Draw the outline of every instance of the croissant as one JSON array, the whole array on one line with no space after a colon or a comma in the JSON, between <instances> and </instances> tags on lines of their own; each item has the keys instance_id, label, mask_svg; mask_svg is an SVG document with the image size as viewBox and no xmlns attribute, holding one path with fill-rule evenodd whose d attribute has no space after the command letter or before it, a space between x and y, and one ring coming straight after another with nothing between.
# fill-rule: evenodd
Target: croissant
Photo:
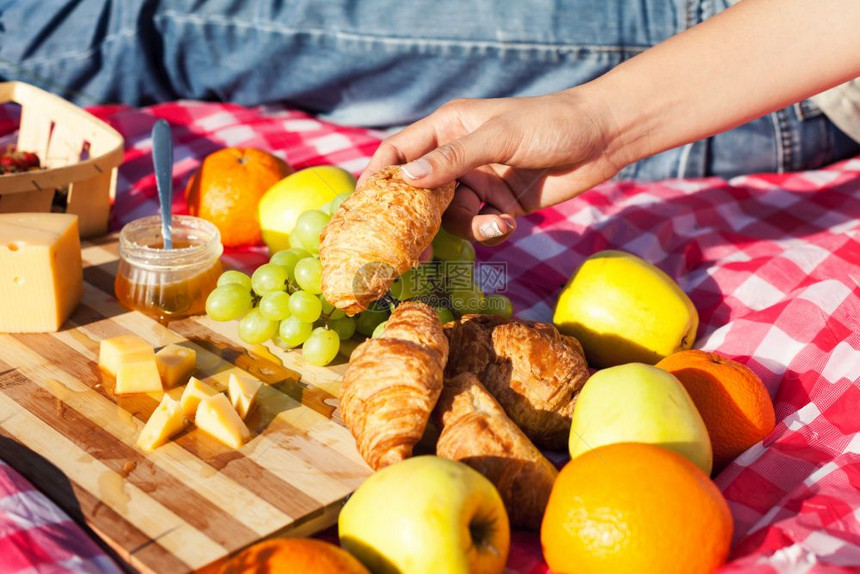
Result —
<instances>
[{"instance_id":1,"label":"croissant","mask_svg":"<svg viewBox=\"0 0 860 574\"><path fill-rule=\"evenodd\" d=\"M576 396L589 375L582 349L576 339L562 335L550 324L519 321L491 315L465 315L457 321L446 324L445 331L451 350L445 372L446 377L451 378L465 372L473 373L502 406L508 415L534 443L543 448L562 450L566 448Z\"/></svg>"},{"instance_id":2,"label":"croissant","mask_svg":"<svg viewBox=\"0 0 860 574\"><path fill-rule=\"evenodd\" d=\"M463 373L451 379L446 379L433 416L441 427L441 433L437 443L437 455L466 463L488 478L497 488L505 504L512 525L539 530L551 489L558 472L508 416L497 402L472 373Z\"/></svg>"},{"instance_id":3,"label":"croissant","mask_svg":"<svg viewBox=\"0 0 860 574\"><path fill-rule=\"evenodd\" d=\"M448 353L448 343L437 314L431 307L419 302L404 302L399 305L392 314L381 336L363 342L352 354L341 388L340 408L344 422L354 437L361 456L375 470L408 458L423 434L429 418L441 391L443 371Z\"/></svg>"},{"instance_id":4,"label":"croissant","mask_svg":"<svg viewBox=\"0 0 860 574\"><path fill-rule=\"evenodd\" d=\"M421 253L428 248L440 227L442 214L453 198L455 182L433 189L416 188L403 180L398 166L391 166L381 170L372 176L347 199L333 215L321 234L319 255L322 268L322 291L328 302L352 315L367 308L369 304L384 295L397 277L418 264Z\"/></svg>"}]
</instances>

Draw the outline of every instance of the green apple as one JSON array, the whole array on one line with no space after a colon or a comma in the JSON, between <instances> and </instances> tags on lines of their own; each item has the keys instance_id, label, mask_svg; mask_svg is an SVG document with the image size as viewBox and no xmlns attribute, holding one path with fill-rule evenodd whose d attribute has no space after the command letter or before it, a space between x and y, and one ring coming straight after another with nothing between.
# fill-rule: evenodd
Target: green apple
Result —
<instances>
[{"instance_id":1,"label":"green apple","mask_svg":"<svg viewBox=\"0 0 860 574\"><path fill-rule=\"evenodd\" d=\"M603 445L624 442L648 443L663 446L684 456L710 476L713 459L711 443L706 426L693 401L680 381L668 371L641 363L631 363L600 370L590 377L578 395L573 414L568 448L572 458Z\"/></svg>"},{"instance_id":2,"label":"green apple","mask_svg":"<svg viewBox=\"0 0 860 574\"><path fill-rule=\"evenodd\" d=\"M290 236L299 216L306 211L322 209L340 195L352 193L355 188L356 179L350 173L338 167L325 165L305 168L284 178L271 187L263 196L259 202L258 213L263 240L273 253L290 247Z\"/></svg>"},{"instance_id":3,"label":"green apple","mask_svg":"<svg viewBox=\"0 0 860 574\"><path fill-rule=\"evenodd\" d=\"M510 531L508 517L499 493L489 480L465 464L431 455L425 455L411 458L384 468L367 479L349 499L341 511L338 525L341 545L367 566L372 573L435 574L500 573L504 570L510 543Z\"/></svg>"},{"instance_id":4,"label":"green apple","mask_svg":"<svg viewBox=\"0 0 860 574\"><path fill-rule=\"evenodd\" d=\"M574 336L582 344L590 367L605 367L632 362L655 363L674 352L692 347L698 326L698 314L692 302L672 278L654 265L626 252L608 250L594 254L583 262L560 294L552 321L562 333Z\"/></svg>"}]
</instances>

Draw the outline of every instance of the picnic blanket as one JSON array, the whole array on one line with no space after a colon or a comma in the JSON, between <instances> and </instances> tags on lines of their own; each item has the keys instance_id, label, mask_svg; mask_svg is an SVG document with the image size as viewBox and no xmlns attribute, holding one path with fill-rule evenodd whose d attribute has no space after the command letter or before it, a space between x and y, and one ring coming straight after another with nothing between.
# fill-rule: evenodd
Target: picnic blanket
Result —
<instances>
[{"instance_id":1,"label":"picnic blanket","mask_svg":"<svg viewBox=\"0 0 860 574\"><path fill-rule=\"evenodd\" d=\"M777 424L773 432L727 467L714 479L729 502L735 523L731 560L720 572L860 572L860 157L821 170L787 174L760 174L731 179L674 180L657 183L609 182L568 202L523 218L513 238L499 247L477 247L478 261L503 264L504 288L520 318L548 321L561 286L588 255L609 248L630 251L664 269L690 295L701 316L696 348L718 352L746 364L763 379L774 400ZM138 217L156 213L157 203L151 156L150 130L156 118L166 118L173 127L175 147L174 187L179 191L203 156L223 146L257 147L275 153L297 168L334 163L358 175L383 135L377 132L328 124L295 110L179 101L143 109L104 107L91 109L126 137L126 160L120 171L111 225L113 230ZM0 572L115 572L115 566L78 526L6 464L0 463ZM514 532L508 567L511 572L534 574L547 572L536 533ZM227 265L251 269L268 258L262 248L226 253ZM182 194L176 193L174 212L186 210Z\"/></svg>"}]
</instances>

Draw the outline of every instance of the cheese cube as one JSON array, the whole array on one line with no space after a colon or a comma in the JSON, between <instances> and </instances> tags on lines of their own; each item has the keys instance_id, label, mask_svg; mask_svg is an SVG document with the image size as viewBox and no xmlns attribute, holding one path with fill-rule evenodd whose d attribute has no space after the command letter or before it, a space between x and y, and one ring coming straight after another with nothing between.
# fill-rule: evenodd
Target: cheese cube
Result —
<instances>
[{"instance_id":1,"label":"cheese cube","mask_svg":"<svg viewBox=\"0 0 860 574\"><path fill-rule=\"evenodd\" d=\"M115 394L123 394L157 392L162 391L162 385L155 357L154 351L151 346L148 350L140 350L123 356L117 369Z\"/></svg>"},{"instance_id":2,"label":"cheese cube","mask_svg":"<svg viewBox=\"0 0 860 574\"><path fill-rule=\"evenodd\" d=\"M0 217L0 332L56 332L69 316L82 297L82 264L77 215L67 214L36 213L2 213Z\"/></svg>"},{"instance_id":3,"label":"cheese cube","mask_svg":"<svg viewBox=\"0 0 860 574\"><path fill-rule=\"evenodd\" d=\"M168 389L187 383L189 378L196 368L196 350L175 344L169 344L156 353L156 358L159 371L164 387Z\"/></svg>"},{"instance_id":4,"label":"cheese cube","mask_svg":"<svg viewBox=\"0 0 860 574\"><path fill-rule=\"evenodd\" d=\"M214 396L219 392L216 389L192 376L186 386L181 396L180 401L185 416L193 420L195 417L198 406L201 400Z\"/></svg>"},{"instance_id":5,"label":"cheese cube","mask_svg":"<svg viewBox=\"0 0 860 574\"><path fill-rule=\"evenodd\" d=\"M219 393L211 397L202 400L197 409L195 421L197 427L227 445L238 450L250 437L250 432L224 393Z\"/></svg>"},{"instance_id":6,"label":"cheese cube","mask_svg":"<svg viewBox=\"0 0 860 574\"><path fill-rule=\"evenodd\" d=\"M242 419L245 419L255 403L257 396L262 385L261 381L255 379L237 376L231 372L228 382L228 391L230 400L234 408Z\"/></svg>"},{"instance_id":7,"label":"cheese cube","mask_svg":"<svg viewBox=\"0 0 860 574\"><path fill-rule=\"evenodd\" d=\"M181 431L189 424L178 401L165 394L160 403L147 422L138 437L137 445L141 448L150 452Z\"/></svg>"},{"instance_id":8,"label":"cheese cube","mask_svg":"<svg viewBox=\"0 0 860 574\"><path fill-rule=\"evenodd\" d=\"M99 356L99 367L116 378L120 364L125 356L131 355L137 352L153 351L153 346L148 343L137 335L125 335L102 340L100 343Z\"/></svg>"}]
</instances>

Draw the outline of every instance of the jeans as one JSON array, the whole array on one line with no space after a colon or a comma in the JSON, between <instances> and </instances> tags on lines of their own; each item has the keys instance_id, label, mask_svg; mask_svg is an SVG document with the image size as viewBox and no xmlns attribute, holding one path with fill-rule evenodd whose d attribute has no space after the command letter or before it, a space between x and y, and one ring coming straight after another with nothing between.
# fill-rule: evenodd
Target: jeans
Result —
<instances>
[{"instance_id":1,"label":"jeans","mask_svg":"<svg viewBox=\"0 0 860 574\"><path fill-rule=\"evenodd\" d=\"M436 0L432 2L390 2L371 0L0 0L0 78L23 80L56 92L81 105L112 102L140 105L175 99L226 100L244 105L287 104L343 125L389 128L411 123L451 99L536 95L564 89L596 78L621 62L726 8L726 0ZM722 134L648 158L623 169L618 177L651 180L677 177L730 176L753 172L779 172L815 168L860 152L860 145L843 134L809 102L802 102Z\"/></svg>"}]
</instances>

